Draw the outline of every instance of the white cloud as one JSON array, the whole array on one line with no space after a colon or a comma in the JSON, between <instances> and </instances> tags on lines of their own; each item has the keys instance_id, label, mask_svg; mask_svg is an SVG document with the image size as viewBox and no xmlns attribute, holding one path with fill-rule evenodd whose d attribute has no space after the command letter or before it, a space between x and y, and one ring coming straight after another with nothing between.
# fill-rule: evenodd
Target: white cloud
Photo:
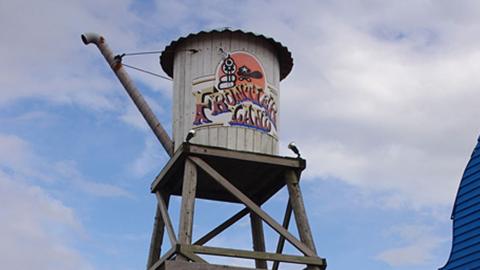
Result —
<instances>
[{"instance_id":1,"label":"white cloud","mask_svg":"<svg viewBox=\"0 0 480 270\"><path fill-rule=\"evenodd\" d=\"M93 196L102 197L131 197L132 195L124 189L115 185L105 183L101 180L93 181L84 177L80 171L76 167L75 161L49 161L47 157L38 156L31 148L29 143L16 136L0 133L0 168L8 172L12 175L30 180L34 184L39 184L38 181L50 183L67 183L72 186L77 190Z\"/></svg>"},{"instance_id":2,"label":"white cloud","mask_svg":"<svg viewBox=\"0 0 480 270\"><path fill-rule=\"evenodd\" d=\"M418 265L425 265L431 262L432 259L435 258L433 254L436 249L448 239L439 237L433 234L429 228L422 225L408 225L404 226L399 226L392 229L389 234L399 235L406 244L399 247L392 248L379 253L376 257L376 259L395 267Z\"/></svg>"},{"instance_id":3,"label":"white cloud","mask_svg":"<svg viewBox=\"0 0 480 270\"><path fill-rule=\"evenodd\" d=\"M100 59L98 52L92 48L84 46L80 39L80 34L85 31L94 30L109 33L109 38L117 44L121 44L126 48L131 47L135 40L133 32L128 30L137 19L128 9L130 1L115 1L110 3L93 1L71 1L67 2L55 0L47 3L20 0L2 2L0 10L0 23L3 27L2 37L4 41L0 47L0 72L9 76L1 76L2 94L0 98L0 103L4 104L23 98L43 98L54 102L80 104L95 109L112 109L115 105L113 88L117 87L110 78L103 76L108 66L100 61L94 63L93 59Z\"/></svg>"},{"instance_id":4,"label":"white cloud","mask_svg":"<svg viewBox=\"0 0 480 270\"><path fill-rule=\"evenodd\" d=\"M475 101L478 97L477 90L480 86L477 78L480 56L476 48L457 46L460 41L466 44L477 43L477 37L468 34L474 28L479 29L469 18L474 16L467 4L456 6L456 17L460 14L465 17L450 18L446 12L446 3L378 3L346 5L338 1L323 7L319 6L307 8L291 7L274 7L283 10L289 9L288 15L280 20L292 23L284 28L270 28L269 23L263 26L291 48L296 64L290 77L282 84L281 135L285 142L295 139L309 162L306 175L317 177L333 176L361 187L398 193L397 199L415 207L424 206L429 207L451 205L460 178L474 144L478 130L477 117L480 111Z\"/></svg>"},{"instance_id":5,"label":"white cloud","mask_svg":"<svg viewBox=\"0 0 480 270\"><path fill-rule=\"evenodd\" d=\"M119 98L123 91L94 46L86 47L80 42L79 33L91 30L104 33L114 50L119 52L136 50L141 45L145 50L159 49L169 42L163 36L173 37L202 29L225 26L239 27L270 35L290 47L295 59L295 69L282 85L281 137L286 140L294 139L306 149L316 149L308 154L311 176L333 176L366 187L397 191L407 200L419 205L451 204L456 184L478 131L475 115L480 115L480 108L476 106L480 55L476 46L479 27L476 22L478 2L465 1L452 7L447 1L431 2L404 1L400 2L385 2L371 1L354 3L341 1L329 2L306 1L301 4L245 1L241 10L215 1L199 3L194 7L188 2L158 1L141 16L131 11L132 2L126 0L113 3L98 3L93 1L51 2L47 5L34 2L16 1L2 3L0 23L6 26L4 36L9 38L1 50L0 72L10 75L0 77L3 88L0 103L6 103L26 97L44 98L53 102L80 104L93 109L119 109ZM165 97L169 96L171 83L132 71L133 77L156 90L167 90ZM157 56L149 58L125 58L132 63L154 71L159 69ZM146 127L130 105L121 119L137 127ZM417 185L435 187L435 192L419 194ZM148 30L152 38L147 38L142 34ZM265 9L275 16L265 16Z\"/></svg>"},{"instance_id":6,"label":"white cloud","mask_svg":"<svg viewBox=\"0 0 480 270\"><path fill-rule=\"evenodd\" d=\"M2 268L9 269L31 269L33 264L36 269L93 269L86 259L76 250L72 246L72 240L84 234L82 227L71 208L67 207L57 200L51 197L42 189L34 185L24 183L21 178L12 178L0 170L0 196L2 203L0 210L0 239L0 261L2 261Z\"/></svg>"}]
</instances>

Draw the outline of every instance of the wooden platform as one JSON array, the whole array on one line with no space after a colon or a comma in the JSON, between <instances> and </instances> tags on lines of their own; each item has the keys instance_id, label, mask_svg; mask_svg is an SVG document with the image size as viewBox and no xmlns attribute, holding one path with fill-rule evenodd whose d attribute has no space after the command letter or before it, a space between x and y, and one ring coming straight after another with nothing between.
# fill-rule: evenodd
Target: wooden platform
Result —
<instances>
[{"instance_id":1,"label":"wooden platform","mask_svg":"<svg viewBox=\"0 0 480 270\"><path fill-rule=\"evenodd\" d=\"M182 192L182 182L184 171L184 164L186 156L196 156L200 157L211 166L217 169L220 174L229 180L236 187L256 203L260 205L262 204L286 185L283 176L288 169L303 170L306 165L306 160L298 158L283 157L256 153L235 151L222 148L199 145L187 144L183 144L165 166L151 185L151 190L153 194L158 190L173 195L181 196ZM205 172L199 170L196 194L197 198L221 201L234 202L240 202L233 196L227 192Z\"/></svg>"},{"instance_id":2,"label":"wooden platform","mask_svg":"<svg viewBox=\"0 0 480 270\"><path fill-rule=\"evenodd\" d=\"M189 262L171 261L166 261L163 266L158 269L163 270L261 270L257 268L247 268L231 266L219 265L212 264L198 263Z\"/></svg>"},{"instance_id":3,"label":"wooden platform","mask_svg":"<svg viewBox=\"0 0 480 270\"><path fill-rule=\"evenodd\" d=\"M147 266L148 270L169 269L174 270L178 269L207 270L215 269L236 270L244 269L239 267L211 265L202 255L249 259L254 260L256 269L267 269L267 262L272 262L272 270L278 270L279 263L290 263L299 264L309 270L326 270L326 260L317 255L306 213L299 184L301 172L306 168L306 161L300 158L283 157L257 153L236 151L222 148L184 143L175 153L151 185L151 191L156 195L158 203ZM195 202L197 198L244 204L243 208L194 242L192 237L195 207ZM245 250L208 246L204 245L247 215L250 217L253 250ZM289 195L282 225L270 215L260 206L286 185ZM168 203L171 195L182 196L178 235L175 231L168 210ZM263 227L264 222L279 234L275 252L267 252ZM303 255L283 254L285 240L291 244ZM161 250L163 235L166 230L172 248L162 254ZM296 225L300 239L291 234L288 229L292 213L295 217Z\"/></svg>"}]
</instances>

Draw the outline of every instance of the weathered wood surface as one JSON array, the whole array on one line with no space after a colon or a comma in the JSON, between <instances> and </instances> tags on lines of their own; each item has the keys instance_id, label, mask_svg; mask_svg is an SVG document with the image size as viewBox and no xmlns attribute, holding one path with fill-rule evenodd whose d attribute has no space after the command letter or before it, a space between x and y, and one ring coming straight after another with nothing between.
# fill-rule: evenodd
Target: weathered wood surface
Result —
<instances>
[{"instance_id":1,"label":"weathered wood surface","mask_svg":"<svg viewBox=\"0 0 480 270\"><path fill-rule=\"evenodd\" d=\"M157 204L156 211L154 220L154 224L152 233L150 246L148 259L147 262L147 269L151 267L155 262L159 260L161 252L165 228L165 224L162 217L161 211L159 206ZM168 206L169 200L166 200L167 208Z\"/></svg>"},{"instance_id":2,"label":"weathered wood surface","mask_svg":"<svg viewBox=\"0 0 480 270\"><path fill-rule=\"evenodd\" d=\"M271 261L277 261L293 263L300 264L304 264L320 266L325 266L325 260L321 258L317 257L311 257L292 255L277 254L277 253L260 252L244 250L223 248L191 245L183 248L188 249L195 253L199 254L210 255L217 255L221 256L238 258L257 259Z\"/></svg>"},{"instance_id":3,"label":"weathered wood surface","mask_svg":"<svg viewBox=\"0 0 480 270\"><path fill-rule=\"evenodd\" d=\"M217 265L212 264L196 263L187 262L173 261L166 261L159 270L257 270L252 268L237 267L233 266Z\"/></svg>"},{"instance_id":4,"label":"weathered wood surface","mask_svg":"<svg viewBox=\"0 0 480 270\"><path fill-rule=\"evenodd\" d=\"M188 132L193 126L193 122L195 111L195 98L192 93L192 82L204 78L214 78L217 66L223 58L219 49L229 52L241 50L255 55L262 64L268 84L275 89L279 89L279 78L280 70L278 58L273 46L266 41L259 38L251 37L246 38L238 33L213 33L208 35L198 36L183 41L176 50L174 58L173 79L173 139L175 143L175 151L183 143ZM192 139L192 143L205 144L239 150L243 150L273 154L278 154L278 139L257 130L241 127L210 126L197 129L196 136ZM277 90L277 103L280 98Z\"/></svg>"},{"instance_id":5,"label":"weathered wood surface","mask_svg":"<svg viewBox=\"0 0 480 270\"><path fill-rule=\"evenodd\" d=\"M259 252L264 252L266 251L265 246L265 240L263 227L262 220L254 213L250 213L251 229L252 234L253 250ZM267 267L267 263L265 260L261 259L255 259L255 264L256 268L261 268L266 269Z\"/></svg>"},{"instance_id":6,"label":"weathered wood surface","mask_svg":"<svg viewBox=\"0 0 480 270\"><path fill-rule=\"evenodd\" d=\"M157 198L158 204L158 209L160 210L161 216L168 234L171 245L172 246L176 245L177 241L173 227L168 213L168 209L167 200L165 197L167 197L170 195L162 195L162 193L158 191L155 193Z\"/></svg>"},{"instance_id":7,"label":"weathered wood surface","mask_svg":"<svg viewBox=\"0 0 480 270\"><path fill-rule=\"evenodd\" d=\"M156 270L160 268L164 263L174 255L177 250L176 244L168 251L157 261L150 267L149 266L148 270Z\"/></svg>"},{"instance_id":8,"label":"weathered wood surface","mask_svg":"<svg viewBox=\"0 0 480 270\"><path fill-rule=\"evenodd\" d=\"M204 161L197 157L188 157L190 159L207 173L215 180L240 201L246 205L250 210L256 214L263 220L271 227L280 234L284 236L289 242L303 253L308 256L316 256L315 252L297 239L271 217L249 198L240 191L221 175Z\"/></svg>"},{"instance_id":9,"label":"weathered wood surface","mask_svg":"<svg viewBox=\"0 0 480 270\"><path fill-rule=\"evenodd\" d=\"M213 147L205 147L201 145L189 145L188 152L192 154L210 155L211 156L222 157L234 159L245 160L262 163L283 166L301 168L305 168L305 161L301 159L285 157L276 156L267 154L268 155L238 151L234 151Z\"/></svg>"},{"instance_id":10,"label":"weathered wood surface","mask_svg":"<svg viewBox=\"0 0 480 270\"><path fill-rule=\"evenodd\" d=\"M276 156L258 153L236 151L232 150L215 147L190 144L184 144L175 154L173 158L174 162L168 162L153 182L151 188L152 192L159 190L167 192L173 195L182 195L182 182L184 167L184 163L187 156L200 156L250 198L257 204L261 204L286 185L283 177L285 169L296 169L301 170L305 168L305 160L294 158ZM227 192L207 174L202 172L198 174L197 189L197 198L233 202L239 202L237 198Z\"/></svg>"},{"instance_id":11,"label":"weathered wood surface","mask_svg":"<svg viewBox=\"0 0 480 270\"><path fill-rule=\"evenodd\" d=\"M194 163L188 159L185 162L184 176L183 180L182 195L182 199L180 213L180 220L179 224L178 239L180 244L191 244L192 240L192 234L194 211L195 197L197 181L197 169Z\"/></svg>"},{"instance_id":12,"label":"weathered wood surface","mask_svg":"<svg viewBox=\"0 0 480 270\"><path fill-rule=\"evenodd\" d=\"M316 249L307 216L304 204L303 197L299 185L299 176L295 170L288 170L285 175L289 196L290 203L291 203L297 227L301 241L304 243L312 250L316 253ZM314 266L310 266L306 269L311 270L315 270L320 268Z\"/></svg>"}]
</instances>

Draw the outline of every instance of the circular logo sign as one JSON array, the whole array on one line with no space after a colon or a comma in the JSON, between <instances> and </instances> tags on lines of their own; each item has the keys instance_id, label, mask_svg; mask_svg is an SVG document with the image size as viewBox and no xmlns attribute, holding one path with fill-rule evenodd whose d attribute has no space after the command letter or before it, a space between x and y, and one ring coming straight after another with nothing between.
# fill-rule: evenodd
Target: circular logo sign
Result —
<instances>
[{"instance_id":1,"label":"circular logo sign","mask_svg":"<svg viewBox=\"0 0 480 270\"><path fill-rule=\"evenodd\" d=\"M277 109L276 105L277 97L276 92L271 90L267 83L263 67L256 57L244 51L238 51L225 54L216 69L214 79L201 82L193 85L192 89L195 97L195 116L193 124L197 128L214 125L231 126L236 126L254 129L271 135L277 137L276 130L277 122Z\"/></svg>"}]
</instances>

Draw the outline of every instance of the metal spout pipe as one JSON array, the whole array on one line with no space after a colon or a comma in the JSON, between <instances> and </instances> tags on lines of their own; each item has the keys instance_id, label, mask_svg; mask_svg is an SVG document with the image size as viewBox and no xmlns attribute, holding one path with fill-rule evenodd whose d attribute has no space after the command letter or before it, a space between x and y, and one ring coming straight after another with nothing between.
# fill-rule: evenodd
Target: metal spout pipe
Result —
<instances>
[{"instance_id":1,"label":"metal spout pipe","mask_svg":"<svg viewBox=\"0 0 480 270\"><path fill-rule=\"evenodd\" d=\"M173 156L174 144L173 142L153 112L141 94L132 81L123 67L121 62L121 58L115 57L113 53L106 43L104 37L94 33L85 33L80 36L85 45L92 43L96 45L115 74L143 116L157 138L165 149L169 156Z\"/></svg>"}]
</instances>

